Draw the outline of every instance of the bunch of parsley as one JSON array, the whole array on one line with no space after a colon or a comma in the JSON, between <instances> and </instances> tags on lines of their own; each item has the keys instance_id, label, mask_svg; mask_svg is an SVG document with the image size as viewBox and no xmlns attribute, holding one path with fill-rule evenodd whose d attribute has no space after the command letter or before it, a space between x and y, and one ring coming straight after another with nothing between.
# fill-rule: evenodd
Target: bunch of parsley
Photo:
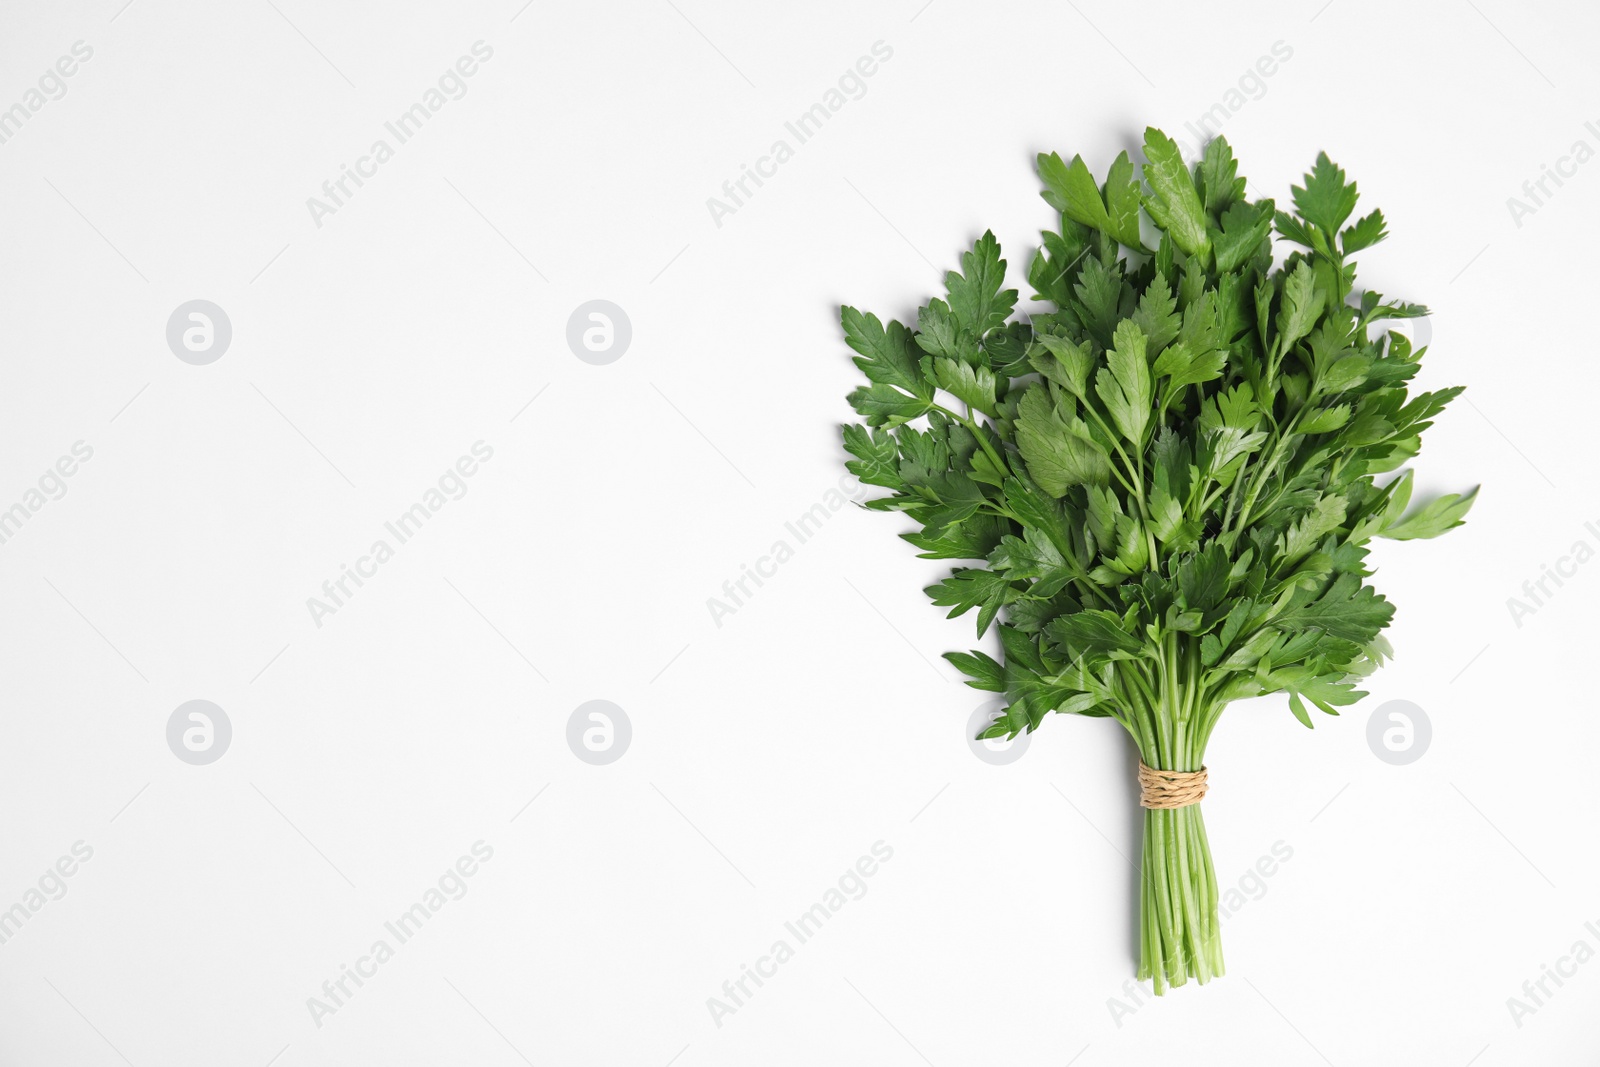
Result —
<instances>
[{"instance_id":1,"label":"bunch of parsley","mask_svg":"<svg viewBox=\"0 0 1600 1067\"><path fill-rule=\"evenodd\" d=\"M1081 158L1038 157L1044 199L1060 213L1059 229L1044 231L1027 280L1050 309L1017 321L997 241L987 232L946 278L947 295L919 309L915 328L843 307L843 333L869 383L848 396L865 423L843 428L852 473L891 492L865 506L904 512L922 528L902 535L929 558L965 561L927 593L953 616L975 610L979 636L996 629L1004 660L979 651L946 654L977 689L1005 694L1008 704L981 737L1007 737L1035 729L1050 711L1114 718L1130 733L1146 766L1196 772L1221 711L1234 699L1284 692L1293 715L1311 727L1308 704L1330 714L1364 696L1354 685L1383 661L1393 607L1366 582L1370 538L1429 538L1460 524L1476 493L1446 495L1408 511L1413 481L1404 464L1419 452L1421 434L1460 388L1409 394L1423 352L1385 321L1426 315L1426 308L1354 291L1354 256L1387 236L1381 211L1352 222L1358 190L1324 153L1292 195L1293 213L1248 198L1228 142L1216 137L1192 171L1166 134L1147 129L1141 175L1123 152L1098 184ZM1145 811L1141 974L1156 990L1222 974L1216 881L1198 805ZM1293 248L1275 264L1273 230Z\"/></svg>"}]
</instances>

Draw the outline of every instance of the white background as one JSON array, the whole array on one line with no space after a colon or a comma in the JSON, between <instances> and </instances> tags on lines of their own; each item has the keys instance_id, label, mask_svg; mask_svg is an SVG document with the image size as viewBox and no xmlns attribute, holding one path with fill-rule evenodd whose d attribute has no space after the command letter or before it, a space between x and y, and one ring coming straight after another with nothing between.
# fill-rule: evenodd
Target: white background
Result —
<instances>
[{"instance_id":1,"label":"white background","mask_svg":"<svg viewBox=\"0 0 1600 1067\"><path fill-rule=\"evenodd\" d=\"M78 840L94 855L0 947L0 1062L6 1065L731 1064L1482 1064L1593 1062L1600 962L1588 962L1518 1025L1506 1002L1583 940L1600 950L1600 874L1594 843L1594 603L1600 564L1585 564L1519 626L1506 603L1581 540L1600 548L1592 427L1597 162L1582 167L1519 224L1506 202L1581 139L1600 149L1595 10L1573 3L1000 4L947 0L757 6L712 0L314 4L300 0L7 2L0 27L0 109L18 102L77 40L94 54L0 151L0 509L14 505L80 439L94 454L1 548L0 909L16 904ZM980 700L937 655L973 644L970 617L947 621L919 592L946 568L914 557L899 517L843 508L803 545L787 531L844 473L837 434L856 375L837 331L838 303L906 317L986 227L1004 243L1015 284L1051 211L1036 195L1035 152L1081 153L1098 173L1153 122L1176 136L1216 104L1255 195L1281 197L1325 148L1390 220L1391 240L1360 258L1366 285L1435 308L1424 386L1469 385L1425 442L1418 495L1485 485L1468 525L1438 541L1378 545L1379 587L1396 602L1395 658L1350 712L1305 731L1277 698L1231 709L1212 742L1206 818L1220 879L1234 888L1279 841L1293 854L1225 924L1226 978L1133 1000L1138 819L1129 746L1110 722L1053 717L1009 767L975 759L964 732ZM494 456L352 599L316 626L307 602L480 439ZM481 39L494 56L320 228L306 204ZM307 1004L480 839L494 857L320 1027ZM880 40L893 51L865 87L720 227L706 205ZM880 840L894 851L865 888L719 1027L707 1005ZM222 760L190 767L167 749L166 720L187 699L216 701L234 726ZM226 309L233 344L208 367L178 361L164 339L171 311L197 297ZM582 363L564 340L571 311L597 297L626 309L634 339L612 365ZM581 763L565 741L569 715L591 698L625 708L633 744L609 767ZM1394 698L1418 703L1434 724L1426 756L1397 768L1368 749L1368 716ZM782 539L795 555L718 627L706 602ZM1269 79L1240 81L1279 41L1293 52Z\"/></svg>"}]
</instances>

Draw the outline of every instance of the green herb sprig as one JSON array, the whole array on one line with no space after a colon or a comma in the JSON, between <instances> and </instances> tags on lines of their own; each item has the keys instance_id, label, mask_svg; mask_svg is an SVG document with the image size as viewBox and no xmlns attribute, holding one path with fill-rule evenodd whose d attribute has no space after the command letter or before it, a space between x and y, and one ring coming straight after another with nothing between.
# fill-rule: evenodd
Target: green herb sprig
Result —
<instances>
[{"instance_id":1,"label":"green herb sprig","mask_svg":"<svg viewBox=\"0 0 1600 1067\"><path fill-rule=\"evenodd\" d=\"M1460 524L1477 492L1445 495L1412 509L1411 461L1427 428L1461 388L1408 392L1425 350L1384 323L1428 314L1426 308L1355 290L1354 257L1388 235L1380 210L1354 220L1358 188L1324 153L1292 194L1293 212L1247 197L1227 140L1216 137L1192 170L1165 133L1146 130L1142 175L1124 151L1098 184L1081 157L1039 156L1038 171L1060 227L1044 231L1027 280L1050 311L1018 319L997 240L986 232L945 279L947 294L919 308L915 328L843 307L843 333L869 383L848 396L864 423L843 428L852 473L891 492L866 507L904 512L921 528L901 535L929 558L964 561L927 593L953 617L975 610L979 636L997 631L1002 659L980 651L946 653L976 689L1004 694L1008 704L981 737L1008 737L1037 728L1050 711L1113 718L1128 731L1149 768L1197 772L1219 715L1232 700L1283 692L1294 716L1310 728L1309 705L1331 715L1366 695L1355 686L1392 652L1382 633L1395 609L1366 581L1369 540L1430 538ZM1141 974L1156 990L1222 974L1216 882L1198 806L1145 811ZM1293 247L1283 262L1274 263L1274 232Z\"/></svg>"}]
</instances>

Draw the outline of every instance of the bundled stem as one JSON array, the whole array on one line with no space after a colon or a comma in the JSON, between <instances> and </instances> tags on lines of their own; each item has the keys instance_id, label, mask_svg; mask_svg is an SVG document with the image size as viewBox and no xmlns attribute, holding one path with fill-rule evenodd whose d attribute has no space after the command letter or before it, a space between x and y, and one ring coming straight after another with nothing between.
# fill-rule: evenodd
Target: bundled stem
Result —
<instances>
[{"instance_id":1,"label":"bundled stem","mask_svg":"<svg viewBox=\"0 0 1600 1067\"><path fill-rule=\"evenodd\" d=\"M1157 995L1194 977L1202 984L1224 973L1218 916L1217 882L1199 803L1176 808L1145 809L1141 874L1141 956L1138 976L1151 981ZM1190 772L1202 770L1206 742L1222 706L1207 702L1199 678L1197 653L1192 644L1170 634L1162 643L1155 687L1140 680L1127 690L1120 720L1134 738L1142 761L1151 769Z\"/></svg>"},{"instance_id":2,"label":"bundled stem","mask_svg":"<svg viewBox=\"0 0 1600 1067\"><path fill-rule=\"evenodd\" d=\"M1224 972L1218 917L1217 885L1199 804L1173 809L1149 809L1145 810L1141 897L1141 954L1138 978L1151 980L1157 996L1193 977L1203 984Z\"/></svg>"}]
</instances>

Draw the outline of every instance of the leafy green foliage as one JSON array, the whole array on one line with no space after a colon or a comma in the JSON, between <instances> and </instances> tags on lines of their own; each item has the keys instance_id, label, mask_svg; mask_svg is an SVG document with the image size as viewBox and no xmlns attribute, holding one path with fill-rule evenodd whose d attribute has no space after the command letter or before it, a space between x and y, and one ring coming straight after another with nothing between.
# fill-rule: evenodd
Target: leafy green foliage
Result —
<instances>
[{"instance_id":1,"label":"leafy green foliage","mask_svg":"<svg viewBox=\"0 0 1600 1067\"><path fill-rule=\"evenodd\" d=\"M1291 195L1292 214L1265 200L1250 201L1228 142L1215 138L1192 170L1164 133L1147 130L1141 180L1125 152L1098 184L1082 157L1039 156L1044 198L1058 214L1027 274L1037 298L1050 308L1018 322L997 240L986 232L946 278L946 296L920 308L915 329L844 307L842 330L868 383L848 398L865 423L843 429L850 471L890 493L867 506L904 512L922 528L905 536L925 557L960 561L928 594L953 616L975 612L978 634L995 633L1004 658L981 652L947 654L977 689L1005 694L1009 703L984 736L1032 731L1050 711L1114 717L1131 732L1150 766L1198 765L1213 724L1229 700L1284 691L1295 716L1310 726L1309 704L1329 714L1363 696L1354 685L1383 661L1393 608L1367 581L1366 544L1373 537L1430 538L1460 524L1477 490L1410 508L1411 472L1397 470L1418 453L1421 435L1460 388L1408 394L1422 355L1399 330L1372 327L1427 312L1368 292L1355 296L1353 255L1384 240L1387 223L1377 210L1353 222L1358 189L1324 153ZM1299 247L1275 264L1272 233ZM1141 237L1141 209L1160 238L1152 250Z\"/></svg>"}]
</instances>

